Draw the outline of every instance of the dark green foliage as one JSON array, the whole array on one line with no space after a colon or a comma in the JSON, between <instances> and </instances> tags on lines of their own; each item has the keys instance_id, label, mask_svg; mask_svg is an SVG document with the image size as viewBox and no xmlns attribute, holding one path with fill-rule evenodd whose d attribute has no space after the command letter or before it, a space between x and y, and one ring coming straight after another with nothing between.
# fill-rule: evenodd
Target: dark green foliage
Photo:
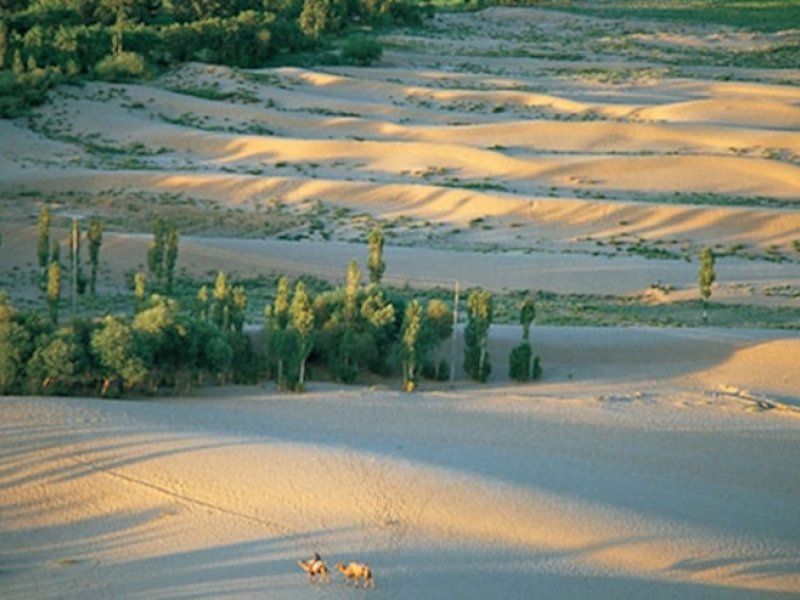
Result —
<instances>
[{"instance_id":1,"label":"dark green foliage","mask_svg":"<svg viewBox=\"0 0 800 600\"><path fill-rule=\"evenodd\" d=\"M168 227L166 243L165 266L166 287L167 293L171 294L173 291L174 277L174 273L178 255L179 245L179 231L176 225L173 223Z\"/></svg>"},{"instance_id":2,"label":"dark green foliage","mask_svg":"<svg viewBox=\"0 0 800 600\"><path fill-rule=\"evenodd\" d=\"M514 380L520 382L525 382L530 380L532 375L532 352L530 344L526 341L512 348L509 357L509 377Z\"/></svg>"},{"instance_id":3,"label":"dark green foliage","mask_svg":"<svg viewBox=\"0 0 800 600\"><path fill-rule=\"evenodd\" d=\"M61 293L61 270L58 258L54 255L48 267L47 276L47 285L46 290L47 300L51 318L54 323L57 323L58 319L59 306ZM58 247L57 242L54 241L54 249Z\"/></svg>"},{"instance_id":4,"label":"dark green foliage","mask_svg":"<svg viewBox=\"0 0 800 600\"><path fill-rule=\"evenodd\" d=\"M29 108L45 101L50 87L86 75L114 82L128 81L149 76L153 69L168 67L187 61L199 61L242 67L261 67L277 56L327 46L326 36L337 34L355 22L382 26L394 24L417 25L422 21L420 5L403 0L210 0L82 0L77 2L47 1L30 3L9 1L0 6L0 118L16 117ZM345 60L355 64L367 64L381 55L378 43L365 38L348 41L342 53Z\"/></svg>"},{"instance_id":5,"label":"dark green foliage","mask_svg":"<svg viewBox=\"0 0 800 600\"><path fill-rule=\"evenodd\" d=\"M530 297L526 297L520 305L520 322L523 327L523 340L528 341L530 337L530 327L535 318L536 314L535 306L533 301Z\"/></svg>"},{"instance_id":6,"label":"dark green foliage","mask_svg":"<svg viewBox=\"0 0 800 600\"><path fill-rule=\"evenodd\" d=\"M148 248L147 263L152 280L156 282L170 295L173 290L175 270L179 248L180 235L176 224L165 220L159 217L153 222L153 239Z\"/></svg>"},{"instance_id":7,"label":"dark green foliage","mask_svg":"<svg viewBox=\"0 0 800 600\"><path fill-rule=\"evenodd\" d=\"M533 380L537 381L541 379L543 373L543 369L541 365L541 360L539 355L534 356L532 375Z\"/></svg>"},{"instance_id":8,"label":"dark green foliage","mask_svg":"<svg viewBox=\"0 0 800 600\"><path fill-rule=\"evenodd\" d=\"M412 300L406 307L400 342L400 354L402 362L402 374L405 392L413 392L416 388L419 372L421 366L422 350L420 342L423 317L422 305L416 300Z\"/></svg>"},{"instance_id":9,"label":"dark green foliage","mask_svg":"<svg viewBox=\"0 0 800 600\"><path fill-rule=\"evenodd\" d=\"M167 226L165 221L159 217L153 222L153 239L148 248L147 257L147 265L152 280L160 282L163 278L164 274L164 267L165 245Z\"/></svg>"},{"instance_id":10,"label":"dark green foliage","mask_svg":"<svg viewBox=\"0 0 800 600\"><path fill-rule=\"evenodd\" d=\"M346 39L342 45L341 53L342 63L360 66L368 66L377 61L381 58L383 50L379 41L375 38L362 35L357 35Z\"/></svg>"},{"instance_id":11,"label":"dark green foliage","mask_svg":"<svg viewBox=\"0 0 800 600\"><path fill-rule=\"evenodd\" d=\"M42 281L44 287L46 270L50 262L50 236L51 214L49 208L45 206L40 209L38 224L37 255L38 259L38 263L42 273Z\"/></svg>"},{"instance_id":12,"label":"dark green foliage","mask_svg":"<svg viewBox=\"0 0 800 600\"><path fill-rule=\"evenodd\" d=\"M472 292L468 297L467 310L467 325L465 331L465 347L464 368L468 375L478 382L486 382L491 372L491 366L488 353L488 334L493 315L492 297L490 292L478 289Z\"/></svg>"},{"instance_id":13,"label":"dark green foliage","mask_svg":"<svg viewBox=\"0 0 800 600\"><path fill-rule=\"evenodd\" d=\"M102 240L103 225L101 220L93 217L90 221L87 236L89 244L89 258L91 268L89 282L89 290L92 297L96 296L96 285L99 268L99 256Z\"/></svg>"}]
</instances>

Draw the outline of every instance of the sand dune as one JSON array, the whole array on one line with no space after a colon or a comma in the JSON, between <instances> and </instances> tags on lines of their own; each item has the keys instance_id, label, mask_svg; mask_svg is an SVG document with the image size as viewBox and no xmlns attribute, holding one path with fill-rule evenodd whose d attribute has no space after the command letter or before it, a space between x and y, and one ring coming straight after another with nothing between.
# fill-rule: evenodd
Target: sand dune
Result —
<instances>
[{"instance_id":1,"label":"sand dune","mask_svg":"<svg viewBox=\"0 0 800 600\"><path fill-rule=\"evenodd\" d=\"M545 598L571 594L612 595L622 590L645 595L696 594L715 598L798 589L797 521L791 508L798 492L793 472L799 420L786 413L752 412L747 404L724 396L712 397L685 378L686 369L737 368L737 347L761 348L747 331L717 336L698 331L609 333L601 330L536 330L537 344L555 365L563 359L557 344L574 334L586 342L573 357L575 367L613 347L593 378L594 393L558 371L538 386L432 391L410 396L391 391L336 388L317 384L303 397L285 396L254 389L239 394L210 390L204 398L125 402L72 399L3 399L3 456L0 463L1 558L9 596L63 597L200 595L293 597L310 591L294 561L316 550L333 560L357 557L373 565L380 595L399 597L479 596L500 591L506 597L528 597L532 588ZM798 340L764 340L778 351L767 372L790 372L783 349ZM500 328L492 352L517 332ZM657 369L642 379L640 365L657 358ZM344 591L334 583L315 592L336 597Z\"/></svg>"}]
</instances>

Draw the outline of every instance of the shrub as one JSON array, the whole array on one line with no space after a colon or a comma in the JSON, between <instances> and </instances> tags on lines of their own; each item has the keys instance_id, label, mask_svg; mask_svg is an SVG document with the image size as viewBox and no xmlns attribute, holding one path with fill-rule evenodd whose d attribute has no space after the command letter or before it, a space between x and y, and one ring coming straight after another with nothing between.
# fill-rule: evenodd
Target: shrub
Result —
<instances>
[{"instance_id":1,"label":"shrub","mask_svg":"<svg viewBox=\"0 0 800 600\"><path fill-rule=\"evenodd\" d=\"M129 81L143 77L147 74L147 66L143 57L139 54L132 52L122 52L118 54L107 56L98 62L94 71L97 78L111 82L122 82Z\"/></svg>"},{"instance_id":2,"label":"shrub","mask_svg":"<svg viewBox=\"0 0 800 600\"><path fill-rule=\"evenodd\" d=\"M376 38L360 35L348 38L343 44L341 52L342 61L346 64L361 66L368 66L381 58L382 54L382 46Z\"/></svg>"},{"instance_id":3,"label":"shrub","mask_svg":"<svg viewBox=\"0 0 800 600\"><path fill-rule=\"evenodd\" d=\"M531 361L532 351L529 343L524 342L512 348L509 357L509 374L510 378L518 382L525 382L531 379L532 366Z\"/></svg>"}]
</instances>

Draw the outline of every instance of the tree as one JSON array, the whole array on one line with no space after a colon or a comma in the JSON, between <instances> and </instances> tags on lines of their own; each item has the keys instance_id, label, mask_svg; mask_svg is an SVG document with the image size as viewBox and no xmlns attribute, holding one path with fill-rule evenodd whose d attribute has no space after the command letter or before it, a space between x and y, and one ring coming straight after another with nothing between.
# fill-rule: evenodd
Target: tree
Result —
<instances>
[{"instance_id":1,"label":"tree","mask_svg":"<svg viewBox=\"0 0 800 600\"><path fill-rule=\"evenodd\" d=\"M533 301L530 297L526 297L520 305L520 322L523 328L523 340L527 342L530 338L530 328L535 318L536 314L535 305Z\"/></svg>"},{"instance_id":2,"label":"tree","mask_svg":"<svg viewBox=\"0 0 800 600\"><path fill-rule=\"evenodd\" d=\"M368 238L369 253L367 262L367 266L370 274L370 280L372 284L380 285L386 267L383 258L384 236L382 232L379 228L374 228Z\"/></svg>"},{"instance_id":3,"label":"tree","mask_svg":"<svg viewBox=\"0 0 800 600\"><path fill-rule=\"evenodd\" d=\"M61 293L61 273L60 264L57 257L53 257L48 268L47 285L46 291L50 314L53 323L57 323L58 317L59 304ZM57 241L54 245L54 249L58 248Z\"/></svg>"},{"instance_id":4,"label":"tree","mask_svg":"<svg viewBox=\"0 0 800 600\"><path fill-rule=\"evenodd\" d=\"M534 357L530 341L530 327L536 316L535 305L532 299L528 295L520 305L520 315L519 320L523 330L521 343L513 348L509 355L509 377L519 382L525 382L532 378L537 379L541 376L541 369L539 356Z\"/></svg>"},{"instance_id":5,"label":"tree","mask_svg":"<svg viewBox=\"0 0 800 600\"><path fill-rule=\"evenodd\" d=\"M135 312L137 313L143 310L146 298L146 277L144 273L138 272L134 275L134 294Z\"/></svg>"},{"instance_id":6,"label":"tree","mask_svg":"<svg viewBox=\"0 0 800 600\"><path fill-rule=\"evenodd\" d=\"M453 335L453 312L442 300L433 299L428 302L423 326L423 330L426 334L425 346L434 348L433 364L426 371L426 375L437 381L441 381L449 376L449 367L446 360L440 358L439 351L441 344Z\"/></svg>"},{"instance_id":7,"label":"tree","mask_svg":"<svg viewBox=\"0 0 800 600\"><path fill-rule=\"evenodd\" d=\"M29 364L28 371L36 382L38 388L46 392L52 391L59 392L69 391L73 384L76 371L76 362L77 348L68 330L62 330L55 336L51 338L44 338L48 341L36 349Z\"/></svg>"},{"instance_id":8,"label":"tree","mask_svg":"<svg viewBox=\"0 0 800 600\"><path fill-rule=\"evenodd\" d=\"M179 237L180 239L178 227L173 222L168 228L166 239L165 272L166 270L166 288L168 293L172 295L173 289L174 277L174 273L178 255Z\"/></svg>"},{"instance_id":9,"label":"tree","mask_svg":"<svg viewBox=\"0 0 800 600\"><path fill-rule=\"evenodd\" d=\"M163 219L160 217L153 222L153 239L148 248L147 259L148 268L152 280L156 282L163 282L164 276L164 267L165 245L167 229L167 225Z\"/></svg>"},{"instance_id":10,"label":"tree","mask_svg":"<svg viewBox=\"0 0 800 600\"><path fill-rule=\"evenodd\" d=\"M291 307L292 327L298 339L297 357L298 361L298 376L297 391L303 391L305 378L306 361L313 347L314 314L310 300L303 282L297 282Z\"/></svg>"},{"instance_id":11,"label":"tree","mask_svg":"<svg viewBox=\"0 0 800 600\"><path fill-rule=\"evenodd\" d=\"M517 346L513 347L509 355L509 377L514 380L520 382L524 382L530 380L532 372L532 349L529 342L524 341Z\"/></svg>"},{"instance_id":12,"label":"tree","mask_svg":"<svg viewBox=\"0 0 800 600\"><path fill-rule=\"evenodd\" d=\"M226 274L219 270L215 283L212 295L214 301L212 307L212 322L222 331L227 333L230 329L230 303L231 287L227 282Z\"/></svg>"},{"instance_id":13,"label":"tree","mask_svg":"<svg viewBox=\"0 0 800 600\"><path fill-rule=\"evenodd\" d=\"M209 310L209 299L208 286L204 285L198 290L197 299L197 303L198 309L197 313L200 320L204 322L208 322Z\"/></svg>"},{"instance_id":14,"label":"tree","mask_svg":"<svg viewBox=\"0 0 800 600\"><path fill-rule=\"evenodd\" d=\"M488 353L488 334L492 319L493 313L492 297L490 292L483 290L475 290L468 296L467 311L467 325L465 331L465 348L464 369L476 381L485 382L491 372L491 366Z\"/></svg>"},{"instance_id":15,"label":"tree","mask_svg":"<svg viewBox=\"0 0 800 600\"><path fill-rule=\"evenodd\" d=\"M5 20L0 20L0 70L3 70L5 67L5 58L7 53L8 45L8 27Z\"/></svg>"},{"instance_id":16,"label":"tree","mask_svg":"<svg viewBox=\"0 0 800 600\"><path fill-rule=\"evenodd\" d=\"M84 293L86 285L86 281L81 268L80 251L80 227L77 219L73 217L71 225L71 230L69 248L69 265L71 278L73 306L74 311L77 296Z\"/></svg>"},{"instance_id":17,"label":"tree","mask_svg":"<svg viewBox=\"0 0 800 600\"><path fill-rule=\"evenodd\" d=\"M118 317L108 316L103 319L101 326L91 335L91 347L102 369L101 375L103 380L101 394L105 396L115 391L120 392L121 388L132 389L146 381L148 374L148 370L138 353L134 332L130 325ZM111 389L116 386L116 390Z\"/></svg>"},{"instance_id":18,"label":"tree","mask_svg":"<svg viewBox=\"0 0 800 600\"><path fill-rule=\"evenodd\" d=\"M3 293L0 297L0 393L6 394L15 391L25 374L27 359L33 348L33 341L31 333L20 320L18 312L10 303L7 294Z\"/></svg>"},{"instance_id":19,"label":"tree","mask_svg":"<svg viewBox=\"0 0 800 600\"><path fill-rule=\"evenodd\" d=\"M343 311L345 320L351 323L353 323L358 315L359 300L359 296L361 288L361 274L360 269L356 260L352 260L348 265L346 279L344 294L345 294Z\"/></svg>"},{"instance_id":20,"label":"tree","mask_svg":"<svg viewBox=\"0 0 800 600\"><path fill-rule=\"evenodd\" d=\"M709 299L712 294L712 287L716 279L715 268L714 270L715 258L712 250L709 246L701 250L700 259L700 266L698 274L698 285L703 304L703 321L705 324L708 320L708 313Z\"/></svg>"},{"instance_id":21,"label":"tree","mask_svg":"<svg viewBox=\"0 0 800 600\"><path fill-rule=\"evenodd\" d=\"M46 284L47 270L50 263L50 237L51 215L49 208L44 205L40 210L38 224L38 235L37 248L38 262L41 270L42 278L42 289Z\"/></svg>"},{"instance_id":22,"label":"tree","mask_svg":"<svg viewBox=\"0 0 800 600\"><path fill-rule=\"evenodd\" d=\"M89 256L91 268L89 283L89 290L92 297L96 296L96 289L97 277L99 269L99 256L102 243L103 226L102 221L95 217L90 220L87 235L89 246Z\"/></svg>"},{"instance_id":23,"label":"tree","mask_svg":"<svg viewBox=\"0 0 800 600\"><path fill-rule=\"evenodd\" d=\"M400 350L402 361L402 373L405 392L413 392L416 388L419 368L420 348L420 335L422 327L422 305L415 299L408 304L406 309L403 323Z\"/></svg>"},{"instance_id":24,"label":"tree","mask_svg":"<svg viewBox=\"0 0 800 600\"><path fill-rule=\"evenodd\" d=\"M336 31L341 29L347 16L347 0L304 0L302 11L299 18L300 29L305 35L313 39L319 38L323 33Z\"/></svg>"}]
</instances>

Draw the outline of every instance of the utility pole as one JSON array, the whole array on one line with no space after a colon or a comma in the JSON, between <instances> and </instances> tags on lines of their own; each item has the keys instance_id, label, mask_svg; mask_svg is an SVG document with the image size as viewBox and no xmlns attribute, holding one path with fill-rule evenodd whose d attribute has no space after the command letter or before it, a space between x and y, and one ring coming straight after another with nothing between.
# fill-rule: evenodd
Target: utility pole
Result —
<instances>
[{"instance_id":1,"label":"utility pole","mask_svg":"<svg viewBox=\"0 0 800 600\"><path fill-rule=\"evenodd\" d=\"M458 321L460 284L459 281L456 281L454 291L453 327L453 331L451 341L451 357L450 380L451 385L453 385L455 380L456 356L456 341Z\"/></svg>"}]
</instances>

